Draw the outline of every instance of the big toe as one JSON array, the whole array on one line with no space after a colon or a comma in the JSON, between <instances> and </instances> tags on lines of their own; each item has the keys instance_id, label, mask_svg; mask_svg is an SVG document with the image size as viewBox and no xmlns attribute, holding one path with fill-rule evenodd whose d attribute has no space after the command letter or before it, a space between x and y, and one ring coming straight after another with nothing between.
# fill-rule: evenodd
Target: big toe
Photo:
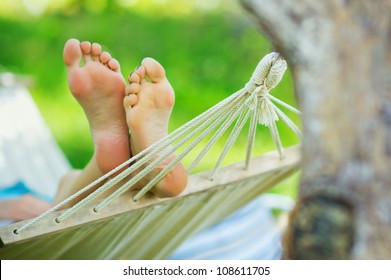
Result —
<instances>
[{"instance_id":1,"label":"big toe","mask_svg":"<svg viewBox=\"0 0 391 280\"><path fill-rule=\"evenodd\" d=\"M75 39L71 39L66 42L66 43L64 47L63 56L64 61L67 66L78 66L80 63L82 56L82 52L80 46L80 42Z\"/></svg>"},{"instance_id":2,"label":"big toe","mask_svg":"<svg viewBox=\"0 0 391 280\"><path fill-rule=\"evenodd\" d=\"M145 74L152 82L157 83L158 83L165 79L165 71L163 67L160 63L153 59L148 57L143 59L142 64L144 66L145 70Z\"/></svg>"}]
</instances>

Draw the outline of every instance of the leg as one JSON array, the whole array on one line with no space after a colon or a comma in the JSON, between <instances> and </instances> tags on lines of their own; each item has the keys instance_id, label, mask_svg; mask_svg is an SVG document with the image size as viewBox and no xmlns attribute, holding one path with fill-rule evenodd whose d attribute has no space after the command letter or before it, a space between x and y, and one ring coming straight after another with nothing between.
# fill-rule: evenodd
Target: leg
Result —
<instances>
[{"instance_id":1,"label":"leg","mask_svg":"<svg viewBox=\"0 0 391 280\"><path fill-rule=\"evenodd\" d=\"M90 125L92 138L94 145L94 153L91 160L83 171L76 173L72 173L66 176L60 185L60 189L56 200L61 200L74 193L120 164L130 158L130 148L127 123L126 124L125 112L122 106L124 95L125 82L120 72L120 68L119 63L106 52L101 52L101 46L95 43L93 44L86 42L81 43L75 39L71 39L65 44L64 51L64 61L67 68L69 88L75 98L82 107L86 115ZM84 57L84 63L81 62Z\"/></svg>"},{"instance_id":2,"label":"leg","mask_svg":"<svg viewBox=\"0 0 391 280\"><path fill-rule=\"evenodd\" d=\"M126 96L124 100L124 105L126 113L126 118L129 128L131 136L131 150L133 155L137 154L168 134L168 125L175 98L174 91L166 77L164 68L156 61L150 58L146 58L142 61L142 65L128 78L130 83L125 89ZM154 187L153 191L159 196L174 196L182 192L187 183L187 173L183 165L179 163L174 168L169 174ZM170 162L174 159L176 155L172 154L157 168L156 172L160 171Z\"/></svg>"}]
</instances>

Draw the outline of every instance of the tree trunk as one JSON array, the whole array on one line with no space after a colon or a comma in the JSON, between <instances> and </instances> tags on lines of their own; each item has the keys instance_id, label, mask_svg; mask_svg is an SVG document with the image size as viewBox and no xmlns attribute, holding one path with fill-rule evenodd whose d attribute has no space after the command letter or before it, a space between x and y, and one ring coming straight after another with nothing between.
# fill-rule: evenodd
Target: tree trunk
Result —
<instances>
[{"instance_id":1,"label":"tree trunk","mask_svg":"<svg viewBox=\"0 0 391 280\"><path fill-rule=\"evenodd\" d=\"M302 111L304 133L302 163L303 170L298 202L292 214L284 250L286 258L303 259L391 259L391 0L370 1L364 0L241 0L243 5L254 17L257 24L279 52L285 57L293 73L297 98Z\"/></svg>"}]
</instances>

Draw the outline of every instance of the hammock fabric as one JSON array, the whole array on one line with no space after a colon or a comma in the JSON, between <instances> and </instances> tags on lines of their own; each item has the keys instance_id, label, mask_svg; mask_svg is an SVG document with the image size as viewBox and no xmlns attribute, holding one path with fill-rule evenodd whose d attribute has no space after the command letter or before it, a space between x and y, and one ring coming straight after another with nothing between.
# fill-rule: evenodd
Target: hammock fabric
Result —
<instances>
[{"instance_id":1,"label":"hammock fabric","mask_svg":"<svg viewBox=\"0 0 391 280\"><path fill-rule=\"evenodd\" d=\"M284 152L275 123L280 118L301 138L301 132L286 115L274 104L271 100L298 114L296 109L270 95L268 91L277 85L286 69L286 63L278 54L273 53L264 57L257 67L250 81L245 87L126 162L37 218L8 226L0 230L0 235L3 248L0 252L1 258L41 258L45 259L60 258L81 259L85 258L110 259L164 258L182 241L193 232L211 224L226 216L298 169L299 157L298 147L293 147ZM211 138L189 168L189 172L193 169L236 119L223 151L214 168L208 176L204 173L190 176L190 180L186 191L177 198L158 199L146 193L196 146L210 134ZM250 125L245 165L237 165L224 168L215 176L217 169L249 118ZM257 158L249 165L251 153L254 143L257 123L268 126L279 153L272 153ZM137 193L130 189L169 155L179 149L182 149L175 160L164 169ZM100 188L68 210L55 212L62 206L106 179L119 170L130 165L127 169L105 183ZM117 187L113 194L97 204L93 201L99 194L113 187ZM141 167L146 167L134 177L129 176ZM126 181L121 187L117 184L125 179Z\"/></svg>"},{"instance_id":2,"label":"hammock fabric","mask_svg":"<svg viewBox=\"0 0 391 280\"><path fill-rule=\"evenodd\" d=\"M52 213L39 223L35 223L27 230L17 235L13 231L29 221L25 221L0 228L1 243L0 255L1 259L166 259L173 250L189 236L193 233L211 225L244 205L298 170L300 157L299 146L286 149L286 158L281 161L277 152L272 152L252 159L252 165L245 171L242 163L222 168L216 180L210 181L206 172L190 176L189 183L185 192L176 198L161 199L148 195L136 203L131 200L134 193L130 192L125 194L98 213L92 210L95 203L84 205L80 210L81 214L73 216L59 224L54 220L61 213Z\"/></svg>"}]
</instances>

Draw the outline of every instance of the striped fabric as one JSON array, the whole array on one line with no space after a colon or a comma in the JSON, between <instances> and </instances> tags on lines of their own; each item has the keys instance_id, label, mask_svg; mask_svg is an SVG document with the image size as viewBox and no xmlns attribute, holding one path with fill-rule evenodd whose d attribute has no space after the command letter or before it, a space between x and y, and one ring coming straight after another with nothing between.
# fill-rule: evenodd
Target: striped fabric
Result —
<instances>
[{"instance_id":1,"label":"striped fabric","mask_svg":"<svg viewBox=\"0 0 391 280\"><path fill-rule=\"evenodd\" d=\"M271 212L272 207L283 208L283 210L288 210L292 207L293 202L290 198L279 196L266 194L257 198L247 205L213 226L206 229L194 235L186 241L171 255L170 259L219 260L269 260L281 258L281 241L282 229L277 225L277 221L273 216Z\"/></svg>"}]
</instances>

